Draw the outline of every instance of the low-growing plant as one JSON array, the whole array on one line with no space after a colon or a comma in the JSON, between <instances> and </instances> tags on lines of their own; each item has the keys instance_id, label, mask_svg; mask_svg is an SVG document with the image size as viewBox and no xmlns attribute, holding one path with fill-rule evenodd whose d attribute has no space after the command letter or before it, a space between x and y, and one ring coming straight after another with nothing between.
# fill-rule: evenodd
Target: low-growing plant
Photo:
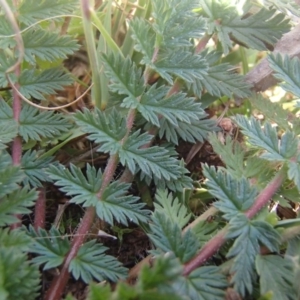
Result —
<instances>
[{"instance_id":1,"label":"low-growing plant","mask_svg":"<svg viewBox=\"0 0 300 300\"><path fill-rule=\"evenodd\" d=\"M70 276L88 285L88 299L274 299L296 299L300 297L298 283L300 264L300 230L297 208L300 186L299 121L296 114L299 103L293 99L300 96L299 81L300 63L296 45L292 43L287 51L281 48L279 40L293 34L294 22L287 16L298 17L297 4L284 1L265 1L264 6L257 1L197 0L82 1L66 0L46 0L38 2L30 0L10 1L1 0L0 21L0 167L0 299L60 299L65 295ZM111 226L111 235L135 234L131 224L145 231L150 241L149 255L129 271L114 255L105 254L110 249L89 235L97 223L100 236ZM49 206L48 193L58 193L55 186L67 197L67 203L80 207L84 212L83 216L73 216L78 223L71 238L60 224L66 203L60 208L50 224L46 222ZM94 154L105 158L105 164L85 163L79 158L72 163L63 161L62 150L79 139L83 143L90 141ZM91 73L77 79L63 64L67 58L80 50L87 54ZM219 163L213 164L204 159L199 173L189 171L186 165L206 145L211 145ZM53 94L71 85L87 90L72 102L56 108ZM287 94L280 102L273 103L263 94L257 93L273 85L273 77ZM280 219L271 207L271 203L292 210L293 219ZM41 274L55 268L58 274L46 273L52 279L44 294L41 288ZM263 62L249 72L249 63L256 64L258 55L266 56ZM80 109L58 112L81 100ZM189 146L189 155L179 155L182 144ZM270 72L263 76L257 71L264 63ZM206 211L193 210L192 203L206 207ZM84 101L91 89L91 103Z\"/></svg>"}]
</instances>

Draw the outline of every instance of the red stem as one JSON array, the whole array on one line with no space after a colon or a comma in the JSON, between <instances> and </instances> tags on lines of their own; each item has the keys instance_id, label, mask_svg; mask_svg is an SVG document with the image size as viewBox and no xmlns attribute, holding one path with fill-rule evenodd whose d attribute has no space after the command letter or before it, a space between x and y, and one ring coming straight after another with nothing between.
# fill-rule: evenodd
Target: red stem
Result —
<instances>
[{"instance_id":1,"label":"red stem","mask_svg":"<svg viewBox=\"0 0 300 300\"><path fill-rule=\"evenodd\" d=\"M37 232L38 228L44 228L45 226L45 217L46 205L45 188L40 188L38 198L35 205L35 210L34 227Z\"/></svg>"},{"instance_id":2,"label":"red stem","mask_svg":"<svg viewBox=\"0 0 300 300\"><path fill-rule=\"evenodd\" d=\"M229 228L226 226L201 249L197 255L184 265L183 275L186 276L190 274L194 270L202 265L219 250L220 247L225 243L226 239L225 237ZM282 184L284 180L284 171L282 168L275 176L272 180L260 193L252 206L245 214L249 219L253 218L268 202Z\"/></svg>"}]
</instances>

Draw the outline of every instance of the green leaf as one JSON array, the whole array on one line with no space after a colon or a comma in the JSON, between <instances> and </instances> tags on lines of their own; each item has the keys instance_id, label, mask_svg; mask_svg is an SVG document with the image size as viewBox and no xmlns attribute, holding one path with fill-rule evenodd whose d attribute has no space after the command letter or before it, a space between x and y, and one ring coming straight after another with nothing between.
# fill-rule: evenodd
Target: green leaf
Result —
<instances>
[{"instance_id":1,"label":"green leaf","mask_svg":"<svg viewBox=\"0 0 300 300\"><path fill-rule=\"evenodd\" d=\"M46 0L39 2L34 1L36 0L26 0L26 3L22 1L18 10L19 14L20 21L28 25L29 25L43 19L47 18L56 17L62 16L70 14L77 8L78 4L77 0Z\"/></svg>"},{"instance_id":2,"label":"green leaf","mask_svg":"<svg viewBox=\"0 0 300 300\"><path fill-rule=\"evenodd\" d=\"M300 120L294 116L287 110L283 109L282 104L276 102L272 102L268 99L258 94L253 94L250 101L254 106L262 112L266 119L267 119L277 124L281 128L287 131L292 129L291 128L291 123L292 125L293 130L296 134L300 133Z\"/></svg>"},{"instance_id":3,"label":"green leaf","mask_svg":"<svg viewBox=\"0 0 300 300\"><path fill-rule=\"evenodd\" d=\"M208 67L206 61L199 55L194 54L190 52L181 50L173 52L170 50L160 54L157 61L153 64L151 66L158 74L170 84L173 85L173 80L172 75L180 78L188 83L192 83L196 80L201 80L207 72Z\"/></svg>"},{"instance_id":4,"label":"green leaf","mask_svg":"<svg viewBox=\"0 0 300 300\"><path fill-rule=\"evenodd\" d=\"M300 157L298 157L297 162L291 161L289 161L287 165L288 165L288 178L289 178L291 181L292 179L300 192Z\"/></svg>"},{"instance_id":5,"label":"green leaf","mask_svg":"<svg viewBox=\"0 0 300 300\"><path fill-rule=\"evenodd\" d=\"M214 206L224 213L224 218L231 220L237 213L244 212L252 206L258 193L256 188L250 185L250 183L247 179L243 177L239 179L233 177L229 174L222 170L216 170L214 166L210 167L206 163L203 167L203 172L204 176L208 179L207 183L208 191L214 196L220 200L214 203Z\"/></svg>"},{"instance_id":6,"label":"green leaf","mask_svg":"<svg viewBox=\"0 0 300 300\"><path fill-rule=\"evenodd\" d=\"M31 98L32 97L39 100L46 100L45 96L48 95L54 94L58 91L62 91L64 88L64 86L70 85L72 82L71 77L67 74L64 73L61 69L57 68L53 68L38 72L34 69L30 70L24 70L21 75L19 79L20 89L20 93L27 98Z\"/></svg>"},{"instance_id":7,"label":"green leaf","mask_svg":"<svg viewBox=\"0 0 300 300\"><path fill-rule=\"evenodd\" d=\"M300 75L300 61L298 57L291 58L287 55L283 55L279 54L275 54L269 55L268 60L270 66L275 72L274 77L284 82L280 84L283 89L294 94L296 97L300 98L300 85L298 79Z\"/></svg>"},{"instance_id":8,"label":"green leaf","mask_svg":"<svg viewBox=\"0 0 300 300\"><path fill-rule=\"evenodd\" d=\"M216 121L209 119L203 119L207 116L205 112L198 120L194 120L189 123L178 121L178 126L173 126L167 119L163 118L159 119L160 124L158 133L160 138L165 137L167 141L171 142L178 145L179 137L185 141L193 143L197 141L203 142L207 137L208 133L214 131L218 131L218 127L216 125Z\"/></svg>"},{"instance_id":9,"label":"green leaf","mask_svg":"<svg viewBox=\"0 0 300 300\"><path fill-rule=\"evenodd\" d=\"M134 49L139 52L143 53L143 57L140 63L143 64L150 65L151 63L154 51L155 39L155 33L153 30L152 26L144 19L134 18L135 19L131 20L129 24L132 31L132 37L135 42Z\"/></svg>"},{"instance_id":10,"label":"green leaf","mask_svg":"<svg viewBox=\"0 0 300 300\"><path fill-rule=\"evenodd\" d=\"M294 15L300 17L299 8L297 2L292 2L288 0L265 0L264 3L264 5L271 7L275 7L282 12L286 14L290 14L287 12L289 12Z\"/></svg>"},{"instance_id":11,"label":"green leaf","mask_svg":"<svg viewBox=\"0 0 300 300\"><path fill-rule=\"evenodd\" d=\"M174 47L178 47L191 46L192 44L191 39L195 38L200 39L205 32L205 21L194 12L194 8L198 8L198 2L194 0L172 1L162 1L156 0L152 1L154 22L153 27L157 34L158 46L163 46L167 48Z\"/></svg>"},{"instance_id":12,"label":"green leaf","mask_svg":"<svg viewBox=\"0 0 300 300\"><path fill-rule=\"evenodd\" d=\"M232 46L231 37L250 48L258 50L267 50L267 45L274 45L281 36L289 30L289 20L285 18L285 14L278 14L275 9L268 10L263 8L255 14L251 14L244 16L239 15L235 7L228 5L228 1L202 0L200 2L205 14L208 18L209 26L209 34L216 32L221 43L224 49L224 53L228 54L229 50Z\"/></svg>"},{"instance_id":13,"label":"green leaf","mask_svg":"<svg viewBox=\"0 0 300 300\"><path fill-rule=\"evenodd\" d=\"M14 120L13 119L13 111L12 109L4 100L0 99L0 119L2 124L5 122L6 125L9 126L15 126L14 122L16 121Z\"/></svg>"},{"instance_id":14,"label":"green leaf","mask_svg":"<svg viewBox=\"0 0 300 300\"><path fill-rule=\"evenodd\" d=\"M127 271L115 257L103 254L108 248L103 246L102 244L96 243L96 240L91 240L80 247L77 255L71 262L69 266L69 270L77 281L79 277L86 283L92 282L93 278L99 281L103 281L104 279L108 279L114 282L120 279L126 279Z\"/></svg>"},{"instance_id":15,"label":"green leaf","mask_svg":"<svg viewBox=\"0 0 300 300\"><path fill-rule=\"evenodd\" d=\"M70 245L69 240L65 237L61 236L60 232L54 227L51 228L48 233L45 229L40 228L36 231L31 225L26 233L32 238L31 246L29 252L34 253L38 255L32 259L33 263L40 265L45 264L42 270L46 270L57 267L61 265L66 255L70 249Z\"/></svg>"},{"instance_id":16,"label":"green leaf","mask_svg":"<svg viewBox=\"0 0 300 300\"><path fill-rule=\"evenodd\" d=\"M46 31L38 27L36 27L27 31L23 34L24 52L24 59L33 65L37 64L36 63L36 58L46 61L52 62L58 59L66 59L68 54L69 56L79 49L79 44L69 36L65 35L60 35L57 33L49 31L50 30Z\"/></svg>"},{"instance_id":17,"label":"green leaf","mask_svg":"<svg viewBox=\"0 0 300 300\"><path fill-rule=\"evenodd\" d=\"M5 49L12 48L16 46L16 41L14 37L14 31L12 27L10 22L8 21L6 16L4 15L0 15L0 38L1 42L0 45L0 49ZM4 58L4 51L2 52L1 50L1 54L0 57L3 58ZM1 66L3 62L5 63L5 61L1 59ZM8 59L11 61L12 59L13 58ZM6 62L7 64L8 62L8 61ZM9 65L12 66L12 64Z\"/></svg>"},{"instance_id":18,"label":"green leaf","mask_svg":"<svg viewBox=\"0 0 300 300\"><path fill-rule=\"evenodd\" d=\"M121 144L119 143L124 137L126 133L126 120L120 113L113 109L110 113L103 112L96 108L93 112L85 108L82 112L77 112L74 116L76 122L84 132L89 134L88 138L91 140L101 144L98 150L106 153L115 154L120 150Z\"/></svg>"},{"instance_id":19,"label":"green leaf","mask_svg":"<svg viewBox=\"0 0 300 300\"><path fill-rule=\"evenodd\" d=\"M67 169L62 165L55 166L51 165L47 172L50 178L54 180L56 185L61 186L60 190L66 193L66 195L73 197L70 201L72 203L81 204L85 207L90 206L95 206L99 200L97 194L101 188L102 180L102 174L101 169L96 170L95 167L91 167L88 163L87 165L86 174L87 177L85 177L80 168L77 167L71 163L70 170Z\"/></svg>"},{"instance_id":20,"label":"green leaf","mask_svg":"<svg viewBox=\"0 0 300 300\"><path fill-rule=\"evenodd\" d=\"M12 251L0 246L0 266L1 270L0 293L5 294L5 298L1 299L18 299L35 300L39 296L40 286L40 276L39 271L37 266L31 264L27 259L27 255L19 250Z\"/></svg>"},{"instance_id":21,"label":"green leaf","mask_svg":"<svg viewBox=\"0 0 300 300\"><path fill-rule=\"evenodd\" d=\"M196 120L201 117L205 114L204 110L201 108L201 104L195 102L193 98L187 98L185 93L180 93L174 94L170 96L166 96L168 92L169 88L165 86L158 87L156 85L152 85L148 91L142 95L140 101L135 98L134 99L128 98L124 100L121 106L126 108L137 109L147 121L151 122L155 126L159 127L159 117L162 116L168 120L173 126L178 126L178 120L189 124L192 120Z\"/></svg>"},{"instance_id":22,"label":"green leaf","mask_svg":"<svg viewBox=\"0 0 300 300\"><path fill-rule=\"evenodd\" d=\"M87 300L107 300L111 299L112 295L110 287L107 285L100 285L95 283L91 283L90 285L89 283L89 290L87 298Z\"/></svg>"},{"instance_id":23,"label":"green leaf","mask_svg":"<svg viewBox=\"0 0 300 300\"><path fill-rule=\"evenodd\" d=\"M107 76L111 81L110 88L113 92L120 94L125 94L127 97L123 100L130 99L132 102L144 92L144 81L142 75L141 69L138 69L136 65L131 60L128 56L125 60L121 55L112 52L110 55L102 54L101 59L103 63L104 67L104 71Z\"/></svg>"},{"instance_id":24,"label":"green leaf","mask_svg":"<svg viewBox=\"0 0 300 300\"><path fill-rule=\"evenodd\" d=\"M19 251L24 252L28 251L30 247L31 239L26 235L24 231L13 229L15 230L11 230L8 228L1 228L0 231L0 248L6 248L10 252L16 251L19 252Z\"/></svg>"},{"instance_id":25,"label":"green leaf","mask_svg":"<svg viewBox=\"0 0 300 300\"><path fill-rule=\"evenodd\" d=\"M255 267L254 264L256 255L259 254L261 245L265 246L272 252L279 252L280 235L270 224L262 221L250 221L244 214L239 214L229 221L229 232L226 237L229 239L236 238L232 246L227 254L228 259L234 257L233 264L229 272L233 275L231 281L238 293L244 296L248 293L251 294L253 289L253 283L256 279Z\"/></svg>"},{"instance_id":26,"label":"green leaf","mask_svg":"<svg viewBox=\"0 0 300 300\"><path fill-rule=\"evenodd\" d=\"M245 170L244 161L245 157L245 153L243 149L239 143L233 140L232 140L230 136L226 136L225 143L223 143L219 140L218 135L213 133L209 135L209 143L213 146L214 152L220 156L221 160L225 163L227 171L236 178L240 178L244 176Z\"/></svg>"},{"instance_id":27,"label":"green leaf","mask_svg":"<svg viewBox=\"0 0 300 300\"><path fill-rule=\"evenodd\" d=\"M221 273L218 267L212 266L205 266L195 270L188 275L188 277L181 277L181 280L179 280L172 285L177 295L181 295L183 298L188 297L188 299L199 300L205 299L208 300L221 300L225 299L225 294L224 290L228 285L227 281L226 276Z\"/></svg>"},{"instance_id":28,"label":"green leaf","mask_svg":"<svg viewBox=\"0 0 300 300\"><path fill-rule=\"evenodd\" d=\"M162 212L155 211L152 217L152 222L150 225L151 233L148 235L156 247L160 250L164 252L170 252L174 253L177 258L183 263L188 261L195 255L198 250L200 246L198 241L196 237L190 229L186 233L182 234L181 228L175 223Z\"/></svg>"},{"instance_id":29,"label":"green leaf","mask_svg":"<svg viewBox=\"0 0 300 300\"><path fill-rule=\"evenodd\" d=\"M164 214L173 224L177 224L181 229L188 223L191 217L191 215L188 211L186 206L182 203L180 203L177 197L173 198L173 195L166 190L162 190L161 189L157 190L155 198L156 198L156 202L154 203L155 211L159 213Z\"/></svg>"},{"instance_id":30,"label":"green leaf","mask_svg":"<svg viewBox=\"0 0 300 300\"><path fill-rule=\"evenodd\" d=\"M13 58L7 55L5 55L4 51L0 50L0 83L0 88L4 88L8 86L8 82L6 76L6 71L16 63L16 59ZM1 49L2 44L2 40L1 41L0 49ZM0 24L0 29L1 27L1 22ZM1 21L1 17L0 15L0 19ZM0 101L1 103L2 101L2 100Z\"/></svg>"},{"instance_id":31,"label":"green leaf","mask_svg":"<svg viewBox=\"0 0 300 300\"><path fill-rule=\"evenodd\" d=\"M252 117L248 120L244 117L238 114L234 119L241 128L242 132L249 138L249 142L254 146L262 148L268 152L262 154L261 157L262 158L273 161L273 160L284 161L291 158L295 156L297 152L298 140L294 133L290 131L285 132L279 141L278 136L276 129L268 122L265 123L263 130L259 121Z\"/></svg>"},{"instance_id":32,"label":"green leaf","mask_svg":"<svg viewBox=\"0 0 300 300\"><path fill-rule=\"evenodd\" d=\"M71 125L67 120L62 114L55 113L52 111L40 111L36 108L27 104L24 104L21 111L20 117L20 121L19 134L27 143L29 139L40 141L43 137L51 138L60 135L64 132L68 131Z\"/></svg>"},{"instance_id":33,"label":"green leaf","mask_svg":"<svg viewBox=\"0 0 300 300\"><path fill-rule=\"evenodd\" d=\"M1 122L0 125L0 150L6 149L7 145L4 145L10 142L17 136L18 130L17 124L13 119L10 123L10 126L7 126L6 122Z\"/></svg>"},{"instance_id":34,"label":"green leaf","mask_svg":"<svg viewBox=\"0 0 300 300\"><path fill-rule=\"evenodd\" d=\"M34 205L37 198L37 191L33 190L28 191L27 187L24 188L16 190L5 196L0 199L0 226L10 225L18 221L16 214L27 214L31 212L31 210L27 208Z\"/></svg>"},{"instance_id":35,"label":"green leaf","mask_svg":"<svg viewBox=\"0 0 300 300\"><path fill-rule=\"evenodd\" d=\"M244 81L244 77L232 71L232 66L226 63L220 64L214 66L210 66L207 71L207 74L203 74L203 78L198 80L194 80L191 85L194 92L200 99L205 88L208 93L214 96L219 97L225 96L232 97L233 95L244 98L250 95L249 85Z\"/></svg>"},{"instance_id":36,"label":"green leaf","mask_svg":"<svg viewBox=\"0 0 300 300\"><path fill-rule=\"evenodd\" d=\"M13 166L12 161L12 159L8 153L0 150L0 198L10 193L19 188L19 184L22 179L23 179L24 175L19 166Z\"/></svg>"},{"instance_id":37,"label":"green leaf","mask_svg":"<svg viewBox=\"0 0 300 300\"><path fill-rule=\"evenodd\" d=\"M293 262L278 255L257 255L255 264L258 273L260 277L260 290L262 295L268 292L272 292L272 300L293 300L297 298L293 285L294 279L293 266Z\"/></svg>"},{"instance_id":38,"label":"green leaf","mask_svg":"<svg viewBox=\"0 0 300 300\"><path fill-rule=\"evenodd\" d=\"M180 174L180 167L177 160L169 155L169 151L162 147L157 146L153 146L149 148L140 148L141 146L146 144L150 142L153 137L146 133L140 134L139 130L130 135L123 145L119 152L120 158L120 162L128 167L131 172L134 173L140 169L145 175L152 177L154 176L159 179L163 178L167 180L176 179Z\"/></svg>"},{"instance_id":39,"label":"green leaf","mask_svg":"<svg viewBox=\"0 0 300 300\"><path fill-rule=\"evenodd\" d=\"M49 179L45 172L46 169L50 164L53 160L53 157L48 157L41 159L40 157L40 153L34 150L34 151L29 150L23 154L21 161L22 168L26 176L23 180L24 185L30 185L33 187L42 187L42 181L49 181Z\"/></svg>"},{"instance_id":40,"label":"green leaf","mask_svg":"<svg viewBox=\"0 0 300 300\"><path fill-rule=\"evenodd\" d=\"M105 189L101 198L96 204L96 212L99 218L113 225L113 219L127 226L128 226L127 218L132 222L136 223L141 222L147 222L149 213L149 211L144 209L145 203L138 203L139 198L131 195L126 195L130 186L130 184L123 183L119 181L114 181Z\"/></svg>"}]
</instances>

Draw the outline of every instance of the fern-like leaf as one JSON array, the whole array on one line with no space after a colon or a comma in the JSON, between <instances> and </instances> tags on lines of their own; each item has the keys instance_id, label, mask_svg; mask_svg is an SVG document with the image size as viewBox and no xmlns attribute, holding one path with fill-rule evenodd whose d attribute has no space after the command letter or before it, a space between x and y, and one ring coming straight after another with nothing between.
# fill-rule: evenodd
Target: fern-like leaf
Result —
<instances>
[{"instance_id":1,"label":"fern-like leaf","mask_svg":"<svg viewBox=\"0 0 300 300\"><path fill-rule=\"evenodd\" d=\"M24 252L28 251L30 247L31 239L26 235L24 231L20 230L11 230L8 228L1 228L0 231L0 242L1 248L5 248L12 252L15 250Z\"/></svg>"},{"instance_id":2,"label":"fern-like leaf","mask_svg":"<svg viewBox=\"0 0 300 300\"><path fill-rule=\"evenodd\" d=\"M0 45L0 49L3 49L12 48L16 46L16 41L14 38L14 31L10 23L5 15L1 14L0 17L0 41L1 41ZM4 52L0 51L2 52L0 56L4 55Z\"/></svg>"},{"instance_id":3,"label":"fern-like leaf","mask_svg":"<svg viewBox=\"0 0 300 300\"><path fill-rule=\"evenodd\" d=\"M101 144L98 150L106 153L114 154L119 151L121 146L119 142L122 140L126 133L126 120L120 113L115 110L109 113L103 112L96 108L93 113L89 109L84 109L83 112L77 112L74 116L77 123L84 132L89 134L88 138L93 141L97 143Z\"/></svg>"},{"instance_id":4,"label":"fern-like leaf","mask_svg":"<svg viewBox=\"0 0 300 300\"><path fill-rule=\"evenodd\" d=\"M208 181L207 183L208 189L211 194L220 200L214 204L218 209L224 213L224 217L228 220L232 219L236 214L240 212L244 212L251 207L258 193L255 187L251 186L249 181L245 178L237 179L233 177L229 174L222 170L217 170L213 167L209 167L208 165L203 165L204 172L203 172Z\"/></svg>"},{"instance_id":5,"label":"fern-like leaf","mask_svg":"<svg viewBox=\"0 0 300 300\"><path fill-rule=\"evenodd\" d=\"M180 295L184 298L188 295L188 299L199 300L203 299L210 300L223 300L225 296L224 290L228 285L226 277L220 271L218 267L212 266L205 266L195 270L189 274L186 278L182 277L178 280L173 283L172 286L176 294Z\"/></svg>"},{"instance_id":6,"label":"fern-like leaf","mask_svg":"<svg viewBox=\"0 0 300 300\"><path fill-rule=\"evenodd\" d=\"M147 222L148 218L149 212L148 210L143 209L145 205L142 203L138 203L139 198L131 195L126 195L130 186L129 184L122 183L118 181L114 181L105 189L101 198L96 204L96 212L99 218L113 225L113 221L114 219L128 227L128 219L132 222L136 223L141 222Z\"/></svg>"},{"instance_id":7,"label":"fern-like leaf","mask_svg":"<svg viewBox=\"0 0 300 300\"><path fill-rule=\"evenodd\" d=\"M56 185L61 186L60 190L66 193L66 195L73 197L70 201L71 203L82 204L84 207L89 206L95 206L99 200L97 193L99 192L102 182L102 173L100 169L98 171L93 167L88 164L86 173L88 177L85 177L81 170L77 167L71 164L70 167L70 171L61 165L55 166L51 165L47 173L49 174L50 178L54 180Z\"/></svg>"},{"instance_id":8,"label":"fern-like leaf","mask_svg":"<svg viewBox=\"0 0 300 300\"><path fill-rule=\"evenodd\" d=\"M167 119L163 118L159 119L160 124L158 133L160 138L165 137L167 141L178 145L179 137L185 141L193 143L197 141L203 142L207 137L208 134L213 131L218 131L215 120L209 119L205 119L206 113L204 112L202 117L197 120L193 121L189 124L184 122L178 121L178 126L173 126Z\"/></svg>"},{"instance_id":9,"label":"fern-like leaf","mask_svg":"<svg viewBox=\"0 0 300 300\"><path fill-rule=\"evenodd\" d=\"M268 10L263 7L259 12L243 18L239 15L235 7L229 6L227 1L201 0L200 3L209 21L209 33L216 32L221 43L224 49L225 54L228 54L229 50L232 46L232 43L230 39L231 35L236 40L249 47L259 50L267 50L267 44L274 45L281 36L288 31L290 27L284 14L277 14L275 9Z\"/></svg>"},{"instance_id":10,"label":"fern-like leaf","mask_svg":"<svg viewBox=\"0 0 300 300\"><path fill-rule=\"evenodd\" d=\"M275 71L274 76L284 83L279 84L283 87L282 88L289 92L292 92L296 97L300 98L300 86L299 82L300 70L300 61L298 57L291 58L286 55L282 56L281 54L273 54L269 55L268 59L270 67Z\"/></svg>"},{"instance_id":11,"label":"fern-like leaf","mask_svg":"<svg viewBox=\"0 0 300 300\"><path fill-rule=\"evenodd\" d=\"M24 178L24 174L21 170L19 166L13 166L12 161L12 159L8 153L4 151L0 152L0 187L1 185L0 192L0 198L18 189L20 181Z\"/></svg>"},{"instance_id":12,"label":"fern-like leaf","mask_svg":"<svg viewBox=\"0 0 300 300\"><path fill-rule=\"evenodd\" d=\"M155 0L153 3L153 16L155 21L153 27L157 34L158 46L163 46L167 48L191 46L191 39L196 38L201 38L205 31L205 21L194 12L194 8L198 8L198 3L194 0L172 1L160 1Z\"/></svg>"},{"instance_id":13,"label":"fern-like leaf","mask_svg":"<svg viewBox=\"0 0 300 300\"><path fill-rule=\"evenodd\" d=\"M69 75L64 73L61 69L57 68L51 68L38 73L34 70L27 70L23 71L19 79L20 88L20 92L27 98L32 97L39 100L46 100L45 96L53 94L64 89L64 86L71 85L72 81Z\"/></svg>"},{"instance_id":14,"label":"fern-like leaf","mask_svg":"<svg viewBox=\"0 0 300 300\"><path fill-rule=\"evenodd\" d=\"M158 74L170 84L173 85L173 80L172 75L180 78L186 82L191 83L195 80L201 80L207 72L208 66L205 60L200 55L196 55L190 52L181 50L181 51L172 52L170 51L161 54L158 59L152 67Z\"/></svg>"},{"instance_id":15,"label":"fern-like leaf","mask_svg":"<svg viewBox=\"0 0 300 300\"><path fill-rule=\"evenodd\" d=\"M25 187L24 188L16 190L5 196L0 199L0 226L6 226L14 223L18 221L16 214L27 214L32 211L27 207L32 207L37 199L37 192L34 190L27 191L29 190Z\"/></svg>"},{"instance_id":16,"label":"fern-like leaf","mask_svg":"<svg viewBox=\"0 0 300 300\"><path fill-rule=\"evenodd\" d=\"M294 133L290 131L285 132L279 141L278 136L276 129L267 121L264 125L264 129L262 129L260 122L253 117L248 120L244 117L240 115L235 117L235 120L241 129L244 134L249 138L249 142L253 145L264 149L268 152L262 154L260 157L269 160L273 160L284 161L291 158L295 156L297 152L298 140Z\"/></svg>"},{"instance_id":17,"label":"fern-like leaf","mask_svg":"<svg viewBox=\"0 0 300 300\"><path fill-rule=\"evenodd\" d=\"M2 150L6 148L8 143L12 141L17 135L18 134L18 130L17 121L16 123L14 119L10 122L10 126L7 126L6 122L0 123L0 150Z\"/></svg>"},{"instance_id":18,"label":"fern-like leaf","mask_svg":"<svg viewBox=\"0 0 300 300\"><path fill-rule=\"evenodd\" d=\"M168 217L166 217L164 213L155 211L152 217L153 223L150 224L151 233L148 235L156 247L161 251L165 252L170 252L174 253L177 258L183 263L189 261L196 253L199 248L199 242L194 234L189 230L182 235L182 231L178 224L174 223L173 220Z\"/></svg>"},{"instance_id":19,"label":"fern-like leaf","mask_svg":"<svg viewBox=\"0 0 300 300\"><path fill-rule=\"evenodd\" d=\"M96 243L96 240L92 240L82 245L77 254L75 258L73 258L69 266L69 270L72 274L76 280L80 278L86 283L92 282L93 278L99 281L103 281L104 279L108 279L114 282L120 279L125 279L127 271L116 258L112 256L106 255L104 253L108 248L103 246L102 244Z\"/></svg>"},{"instance_id":20,"label":"fern-like leaf","mask_svg":"<svg viewBox=\"0 0 300 300\"><path fill-rule=\"evenodd\" d=\"M45 137L52 138L59 135L64 132L68 131L71 126L67 119L63 118L61 114L56 114L52 111L43 111L41 112L36 108L27 104L24 104L21 111L20 118L19 134L26 142L30 139L38 141Z\"/></svg>"},{"instance_id":21,"label":"fern-like leaf","mask_svg":"<svg viewBox=\"0 0 300 300\"><path fill-rule=\"evenodd\" d=\"M141 146L146 144L150 142L152 137L146 133L141 134L137 131L130 135L123 145L119 152L120 158L120 162L128 167L131 172L134 173L140 169L145 176L155 177L159 179L163 178L167 180L176 179L180 174L180 168L177 160L169 155L169 151L163 147L155 146L148 148L140 148Z\"/></svg>"},{"instance_id":22,"label":"fern-like leaf","mask_svg":"<svg viewBox=\"0 0 300 300\"><path fill-rule=\"evenodd\" d=\"M143 93L144 89L142 73L130 59L129 57L125 59L122 58L121 55L116 55L114 52L109 55L102 54L101 59L104 65L104 71L105 73L111 81L110 87L112 91L121 94L125 94L127 97L124 99L130 99L133 101Z\"/></svg>"},{"instance_id":23,"label":"fern-like leaf","mask_svg":"<svg viewBox=\"0 0 300 300\"><path fill-rule=\"evenodd\" d=\"M236 238L235 242L228 252L227 257L230 258L234 257L234 262L231 268L231 272L233 275L231 281L234 285L235 289L244 297L248 291L251 295L253 288L253 283L256 277L254 264L256 255L259 254L261 244L264 245L272 252L279 252L280 234L269 224L262 221L251 221L242 214L238 214L234 218L230 220L229 231L227 238Z\"/></svg>"},{"instance_id":24,"label":"fern-like leaf","mask_svg":"<svg viewBox=\"0 0 300 300\"><path fill-rule=\"evenodd\" d=\"M289 161L287 165L288 165L288 176L291 181L292 179L300 192L300 158L298 155L296 162L292 161Z\"/></svg>"},{"instance_id":25,"label":"fern-like leaf","mask_svg":"<svg viewBox=\"0 0 300 300\"><path fill-rule=\"evenodd\" d=\"M182 229L188 222L190 220L191 214L189 214L187 209L185 205L179 202L178 198L173 198L172 194L170 193L168 194L167 190L160 190L162 189L156 191L156 202L154 203L155 211L159 213L163 214L174 224L176 224Z\"/></svg>"},{"instance_id":26,"label":"fern-like leaf","mask_svg":"<svg viewBox=\"0 0 300 300\"><path fill-rule=\"evenodd\" d=\"M53 157L48 157L41 159L39 153L35 151L26 151L22 157L21 162L22 168L26 176L23 180L24 185L30 185L33 187L42 187L42 181L49 181L49 179L47 175L46 174L46 169L53 160Z\"/></svg>"},{"instance_id":27,"label":"fern-like leaf","mask_svg":"<svg viewBox=\"0 0 300 300\"><path fill-rule=\"evenodd\" d=\"M15 64L16 60L16 59L13 58L7 55L6 55L4 51L0 51L0 87L3 88L8 86L8 82L6 76L6 72L9 68ZM2 43L1 39L0 38L1 43L0 44ZM10 76L13 77L13 75ZM1 27L1 23L0 25ZM0 48L1 50L1 46ZM14 79L13 81L15 81ZM2 100L1 101L2 103Z\"/></svg>"},{"instance_id":28,"label":"fern-like leaf","mask_svg":"<svg viewBox=\"0 0 300 300\"><path fill-rule=\"evenodd\" d=\"M42 19L54 17L64 16L70 14L77 8L78 4L77 0L46 0L38 2L34 0L26 0L26 3L22 1L18 10L19 14L20 21L28 25L36 22Z\"/></svg>"},{"instance_id":29,"label":"fern-like leaf","mask_svg":"<svg viewBox=\"0 0 300 300\"><path fill-rule=\"evenodd\" d=\"M70 37L66 35L62 36L57 33L49 31L46 31L40 28L35 28L27 31L23 34L24 50L24 59L35 66L36 58L46 61L52 62L58 59L66 59L68 54L69 56L79 49L79 45Z\"/></svg>"},{"instance_id":30,"label":"fern-like leaf","mask_svg":"<svg viewBox=\"0 0 300 300\"><path fill-rule=\"evenodd\" d=\"M140 101L137 101L137 99L131 99L124 100L121 106L128 108L137 109L147 121L151 122L155 126L159 127L159 116L163 116L165 118L174 126L178 126L178 120L189 124L192 120L196 120L201 117L205 114L200 104L195 102L193 98L187 98L185 93L179 93L166 97L168 91L168 87L162 86L157 88L154 84L146 93L142 95Z\"/></svg>"},{"instance_id":31,"label":"fern-like leaf","mask_svg":"<svg viewBox=\"0 0 300 300\"><path fill-rule=\"evenodd\" d=\"M39 265L45 264L42 269L45 270L50 269L61 265L64 259L70 248L70 244L67 238L64 238L56 228L52 227L48 232L45 230L40 228L36 231L31 225L26 233L32 238L31 246L29 251L38 255L39 256L34 257L32 261Z\"/></svg>"},{"instance_id":32,"label":"fern-like leaf","mask_svg":"<svg viewBox=\"0 0 300 300\"><path fill-rule=\"evenodd\" d=\"M294 280L293 267L293 263L289 259L283 258L278 255L258 255L255 262L257 271L260 277L260 290L262 295L266 294L266 293L272 291L272 300L291 300L298 299L293 286ZM272 283L270 282L270 278L272 278Z\"/></svg>"}]
</instances>

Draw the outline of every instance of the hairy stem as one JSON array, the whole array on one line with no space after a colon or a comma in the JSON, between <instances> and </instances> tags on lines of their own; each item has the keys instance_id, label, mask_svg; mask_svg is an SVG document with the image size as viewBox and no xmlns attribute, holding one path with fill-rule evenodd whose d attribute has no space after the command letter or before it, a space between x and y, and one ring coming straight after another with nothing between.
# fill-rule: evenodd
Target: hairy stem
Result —
<instances>
[{"instance_id":1,"label":"hairy stem","mask_svg":"<svg viewBox=\"0 0 300 300\"><path fill-rule=\"evenodd\" d=\"M197 255L184 265L183 275L186 276L190 274L194 270L202 265L219 250L220 247L224 244L226 240L226 236L228 229L228 225L227 225L201 249ZM275 176L272 180L260 193L252 206L245 214L249 219L253 218L268 202L282 184L284 180L284 171L282 168Z\"/></svg>"},{"instance_id":2,"label":"hairy stem","mask_svg":"<svg viewBox=\"0 0 300 300\"><path fill-rule=\"evenodd\" d=\"M35 205L34 227L36 231L38 228L44 228L45 226L45 219L46 205L46 201L45 188L40 188L38 198Z\"/></svg>"}]
</instances>

